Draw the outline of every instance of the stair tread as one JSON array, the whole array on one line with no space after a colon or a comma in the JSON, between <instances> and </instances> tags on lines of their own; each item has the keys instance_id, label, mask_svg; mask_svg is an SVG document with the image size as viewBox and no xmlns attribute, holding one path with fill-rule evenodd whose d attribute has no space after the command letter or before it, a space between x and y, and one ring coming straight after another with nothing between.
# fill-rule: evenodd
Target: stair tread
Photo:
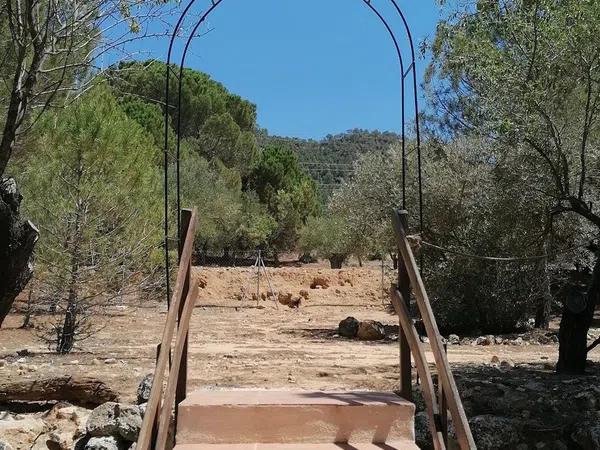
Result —
<instances>
[{"instance_id":1,"label":"stair tread","mask_svg":"<svg viewBox=\"0 0 600 450\"><path fill-rule=\"evenodd\" d=\"M284 405L288 406L323 405L363 406L372 405L411 405L413 404L395 394L387 392L363 391L313 391L291 390L202 390L193 392L182 402L180 406L199 406L236 405L252 406L267 405Z\"/></svg>"},{"instance_id":2,"label":"stair tread","mask_svg":"<svg viewBox=\"0 0 600 450\"><path fill-rule=\"evenodd\" d=\"M245 444L183 444L174 446L174 450L419 450L418 446L413 441L395 441L384 444L360 443L345 444L343 443L313 443L291 444L272 443L268 444L257 443Z\"/></svg>"}]
</instances>

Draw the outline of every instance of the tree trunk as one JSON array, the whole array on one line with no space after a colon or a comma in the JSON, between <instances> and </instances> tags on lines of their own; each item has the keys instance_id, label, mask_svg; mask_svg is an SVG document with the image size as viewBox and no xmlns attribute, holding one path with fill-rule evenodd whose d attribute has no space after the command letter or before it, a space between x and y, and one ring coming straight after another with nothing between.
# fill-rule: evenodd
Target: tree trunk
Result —
<instances>
[{"instance_id":1,"label":"tree trunk","mask_svg":"<svg viewBox=\"0 0 600 450\"><path fill-rule=\"evenodd\" d=\"M344 255L334 255L329 258L330 264L331 269L341 269L344 261L346 259Z\"/></svg>"},{"instance_id":2,"label":"tree trunk","mask_svg":"<svg viewBox=\"0 0 600 450\"><path fill-rule=\"evenodd\" d=\"M1 178L0 183L0 281L0 328L3 321L8 314L16 297L25 287L33 275L33 251L39 235L38 231L31 222L20 220L20 204L22 198L18 190L15 180L11 178Z\"/></svg>"},{"instance_id":3,"label":"tree trunk","mask_svg":"<svg viewBox=\"0 0 600 450\"><path fill-rule=\"evenodd\" d=\"M590 285L586 294L573 289L564 303L559 333L559 357L556 369L557 373L566 374L584 374L587 360L587 335L593 320L593 316L600 292L600 258L597 257Z\"/></svg>"},{"instance_id":4,"label":"tree trunk","mask_svg":"<svg viewBox=\"0 0 600 450\"><path fill-rule=\"evenodd\" d=\"M109 401L119 401L119 395L104 383L98 380L87 377L77 377L69 375L53 378L11 381L0 380L0 403L15 401L67 401L73 404L85 406L96 406Z\"/></svg>"},{"instance_id":5,"label":"tree trunk","mask_svg":"<svg viewBox=\"0 0 600 450\"><path fill-rule=\"evenodd\" d=\"M68 290L67 303L63 325L57 344L57 352L63 354L71 352L75 342L75 334L77 330L77 316L80 306L78 303L79 283L81 259L82 223L82 214L83 214L81 201L78 197L76 206L74 228L72 240L70 244L71 261L70 278Z\"/></svg>"}]
</instances>

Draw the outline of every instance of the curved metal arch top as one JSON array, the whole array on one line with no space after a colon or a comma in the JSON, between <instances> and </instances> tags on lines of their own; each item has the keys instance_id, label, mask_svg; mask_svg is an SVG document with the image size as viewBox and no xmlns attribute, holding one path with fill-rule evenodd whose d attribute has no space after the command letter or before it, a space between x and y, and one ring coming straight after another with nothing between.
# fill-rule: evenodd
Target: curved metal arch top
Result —
<instances>
[{"instance_id":1,"label":"curved metal arch top","mask_svg":"<svg viewBox=\"0 0 600 450\"><path fill-rule=\"evenodd\" d=\"M361 0L378 18L387 31L393 43L398 58L400 69L401 99L402 179L402 207L406 209L406 173L407 165L406 144L405 81L408 74L412 71L415 116L419 201L420 231L423 231L423 204L422 181L421 146L416 68L415 49L411 31L405 16L398 4L397 0L389 0L400 19L405 30L410 47L411 62L406 71L402 53L397 37L389 23L373 3L372 0ZM165 98L164 157L164 233L167 304L170 300L168 244L169 240L169 227L168 223L169 211L168 173L169 159L169 110L171 106L169 100L171 63L174 44L184 21L197 0L190 0L184 9L175 26L169 44L166 65ZM181 58L179 69L177 101L178 115L176 127L177 132L176 157L176 191L177 213L177 232L178 242L181 242L180 227L181 194L180 183L181 108L182 90L185 62L190 45L195 36L198 29L212 13L225 0L211 0L211 5L196 22L186 42Z\"/></svg>"}]
</instances>

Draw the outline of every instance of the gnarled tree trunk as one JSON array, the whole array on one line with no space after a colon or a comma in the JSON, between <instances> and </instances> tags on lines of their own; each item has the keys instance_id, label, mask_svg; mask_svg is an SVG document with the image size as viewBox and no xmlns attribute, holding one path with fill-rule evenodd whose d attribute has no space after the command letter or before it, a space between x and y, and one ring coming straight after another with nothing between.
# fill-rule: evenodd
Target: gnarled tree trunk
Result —
<instances>
[{"instance_id":1,"label":"gnarled tree trunk","mask_svg":"<svg viewBox=\"0 0 600 450\"><path fill-rule=\"evenodd\" d=\"M11 178L1 178L0 183L0 326L9 312L16 297L25 287L33 275L33 255L34 247L39 235L38 231L30 221L23 221L20 217L20 204L22 198L18 190L15 180Z\"/></svg>"},{"instance_id":2,"label":"gnarled tree trunk","mask_svg":"<svg viewBox=\"0 0 600 450\"><path fill-rule=\"evenodd\" d=\"M587 335L593 320L594 313L600 294L600 258L597 257L590 284L586 292L580 293L573 291L564 303L559 335L559 357L556 369L557 373L570 374L584 374L587 358Z\"/></svg>"}]
</instances>

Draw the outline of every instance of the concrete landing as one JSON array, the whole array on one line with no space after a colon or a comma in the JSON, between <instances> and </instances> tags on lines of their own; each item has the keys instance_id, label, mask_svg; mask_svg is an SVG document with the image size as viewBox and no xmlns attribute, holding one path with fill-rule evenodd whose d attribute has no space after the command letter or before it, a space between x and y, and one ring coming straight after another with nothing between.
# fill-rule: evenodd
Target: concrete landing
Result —
<instances>
[{"instance_id":1,"label":"concrete landing","mask_svg":"<svg viewBox=\"0 0 600 450\"><path fill-rule=\"evenodd\" d=\"M401 442L394 442L383 444L364 443L352 444L337 443L321 444L312 444L308 443L302 444L229 444L192 444L176 445L173 450L419 450L419 448L414 442L406 441Z\"/></svg>"},{"instance_id":2,"label":"concrete landing","mask_svg":"<svg viewBox=\"0 0 600 450\"><path fill-rule=\"evenodd\" d=\"M376 392L277 391L260 390L229 390L225 391L196 391L179 405L177 436L178 450L208 450L277 449L288 450L313 449L318 450L343 449L398 448L381 446L369 447L367 443L383 444L387 442L412 443L414 439L414 405L393 394ZM331 444L335 443L358 443L353 447L344 447L340 445L313 447L317 444ZM243 446L210 447L204 444L247 444ZM203 444L187 449L180 444ZM264 444L277 444L270 447Z\"/></svg>"}]
</instances>

